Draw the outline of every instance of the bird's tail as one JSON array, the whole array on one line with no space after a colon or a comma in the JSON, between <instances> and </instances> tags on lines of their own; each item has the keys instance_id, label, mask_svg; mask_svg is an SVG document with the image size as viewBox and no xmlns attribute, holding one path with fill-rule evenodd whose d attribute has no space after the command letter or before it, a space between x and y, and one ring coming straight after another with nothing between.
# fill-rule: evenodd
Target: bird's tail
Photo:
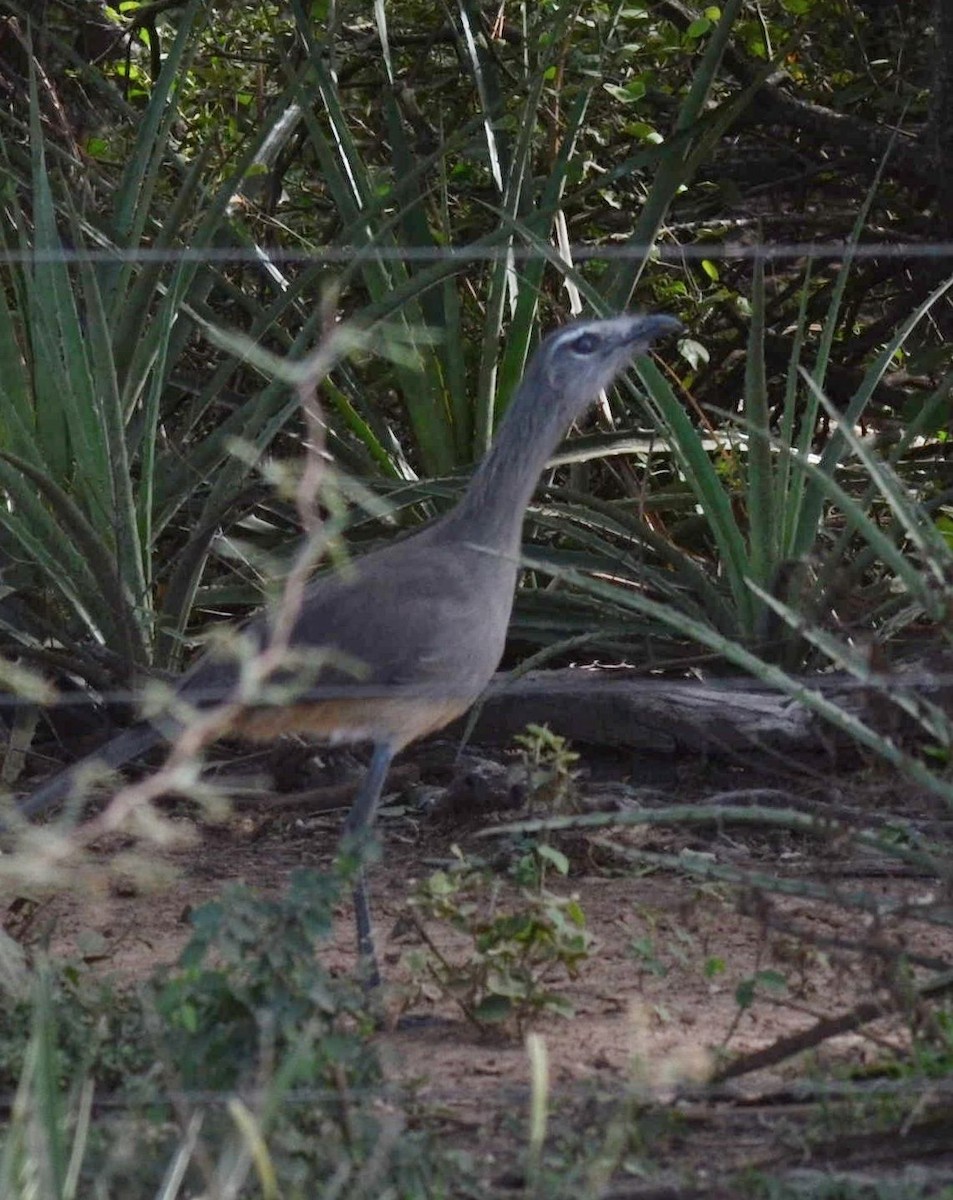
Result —
<instances>
[{"instance_id":1,"label":"bird's tail","mask_svg":"<svg viewBox=\"0 0 953 1200\"><path fill-rule=\"evenodd\" d=\"M75 787L81 772L94 764L109 768L121 767L163 740L162 734L153 726L145 721L134 725L73 766L55 775L28 796L16 804L22 816L33 818L42 814L67 798Z\"/></svg>"}]
</instances>

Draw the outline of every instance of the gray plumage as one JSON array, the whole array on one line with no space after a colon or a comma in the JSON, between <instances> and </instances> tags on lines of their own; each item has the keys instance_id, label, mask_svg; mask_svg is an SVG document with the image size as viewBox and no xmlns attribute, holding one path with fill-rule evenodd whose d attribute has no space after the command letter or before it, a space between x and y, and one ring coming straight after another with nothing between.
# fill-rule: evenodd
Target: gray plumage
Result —
<instances>
[{"instance_id":1,"label":"gray plumage","mask_svg":"<svg viewBox=\"0 0 953 1200\"><path fill-rule=\"evenodd\" d=\"M320 697L290 688L286 703L246 709L231 729L255 737L271 737L296 730L328 740L372 741L376 749L368 776L346 822L346 835L364 836L372 821L389 760L402 746L443 726L466 710L486 687L502 656L516 585L523 518L542 468L567 428L632 359L659 338L679 331L680 323L673 317L625 315L609 319L575 321L544 338L529 366L492 447L456 508L414 536L366 555L336 574L320 576L308 587L290 639L293 649L329 651L333 658L362 665L358 674L329 665L314 675ZM180 698L202 705L234 685L236 666L206 656L181 680ZM140 723L91 756L117 768L163 738L160 732ZM39 788L19 806L26 816L39 815L69 793L78 768L69 769ZM360 879L355 892L360 947L376 980L366 897ZM246 632L261 643L268 629L264 615L248 624ZM339 698L326 695L340 683Z\"/></svg>"}]
</instances>

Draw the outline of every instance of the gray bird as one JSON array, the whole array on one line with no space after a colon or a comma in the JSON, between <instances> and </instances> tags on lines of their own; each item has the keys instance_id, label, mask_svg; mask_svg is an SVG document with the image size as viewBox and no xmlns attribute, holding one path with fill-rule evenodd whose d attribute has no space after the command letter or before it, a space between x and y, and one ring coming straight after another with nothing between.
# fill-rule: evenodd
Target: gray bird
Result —
<instances>
[{"instance_id":1,"label":"gray bird","mask_svg":"<svg viewBox=\"0 0 953 1200\"><path fill-rule=\"evenodd\" d=\"M288 670L283 702L244 708L229 731L261 740L296 731L329 742L370 742L374 746L370 765L346 821L341 841L358 850L369 833L391 760L406 745L437 730L466 711L486 687L502 656L517 581L523 518L541 471L564 432L635 357L649 349L658 338L679 332L681 323L669 315L622 315L614 318L577 320L546 337L532 359L493 444L456 507L417 534L359 558L348 569L318 577L308 586L289 641L293 651L328 651L337 665ZM202 707L235 687L237 664L206 655L182 679L176 695L184 703ZM110 767L120 767L175 731L143 722L127 730L89 758ZM378 981L365 881L361 871L354 888L359 952L369 985ZM69 795L82 763L52 778L22 802L19 811L32 818ZM245 636L263 646L268 639L268 617L262 613L245 627ZM340 663L358 663L357 675Z\"/></svg>"}]
</instances>

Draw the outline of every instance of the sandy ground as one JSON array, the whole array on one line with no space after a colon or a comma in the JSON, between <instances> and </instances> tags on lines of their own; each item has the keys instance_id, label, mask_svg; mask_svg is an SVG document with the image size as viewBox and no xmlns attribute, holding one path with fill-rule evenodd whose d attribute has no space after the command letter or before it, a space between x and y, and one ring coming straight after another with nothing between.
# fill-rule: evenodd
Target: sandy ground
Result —
<instances>
[{"instance_id":1,"label":"sandy ground","mask_svg":"<svg viewBox=\"0 0 953 1200\"><path fill-rule=\"evenodd\" d=\"M576 870L552 889L578 895L595 942L576 979L552 980L575 1010L570 1019L546 1015L532 1027L546 1044L553 1094L586 1081L614 1085L635 1081L665 1095L677 1083L705 1078L721 1055L746 1055L878 994L884 955L860 954L837 941L874 939L889 951L902 946L935 959L953 960L953 935L941 929L880 920L797 899L761 901L675 871L638 872L575 836L570 848ZM188 911L215 896L226 882L243 881L267 893L280 891L295 868L326 865L335 842L340 814L274 813L266 804L245 810L222 827L202 830L194 845L162 855L174 878L158 891L105 887L99 897L60 895L44 904L43 922L52 925L54 951L92 953L121 978L137 978L175 959L189 935ZM531 1075L523 1038L478 1032L448 1003L416 994L409 1011L424 1021L377 1035L384 1060L394 1079L413 1083L420 1101L440 1107L459 1126L479 1130L522 1107ZM420 941L400 919L416 879L449 859L452 843L485 854L488 843L475 835L490 822L518 818L520 814L420 818L403 809L380 820L381 860L372 870L372 894L389 1010L395 1014L406 1008L412 989L406 959ZM893 878L806 839L738 829L702 834L669 830L618 834L620 842L673 852L686 847L741 869L781 870L791 879L821 873L844 888L888 900L921 898L929 892L929 881ZM869 1062L906 1038L901 1022L885 1022L825 1042L815 1059L841 1064ZM335 972L353 971L353 934L349 909L342 905L332 942L322 951ZM735 996L739 985L766 970L784 978L782 991L762 991L748 1009L740 1010ZM786 1061L759 1075L758 1088L777 1084L804 1071L804 1058ZM435 927L432 934L442 946L466 954L458 936ZM631 782L620 776L608 784L625 790Z\"/></svg>"}]
</instances>

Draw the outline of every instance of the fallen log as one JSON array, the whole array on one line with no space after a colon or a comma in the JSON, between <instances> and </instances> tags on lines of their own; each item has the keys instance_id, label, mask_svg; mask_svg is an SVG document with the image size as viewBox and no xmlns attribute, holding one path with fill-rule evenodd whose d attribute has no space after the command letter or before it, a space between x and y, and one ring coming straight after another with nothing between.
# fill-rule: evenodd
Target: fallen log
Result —
<instances>
[{"instance_id":1,"label":"fallen log","mask_svg":"<svg viewBox=\"0 0 953 1200\"><path fill-rule=\"evenodd\" d=\"M501 677L491 685L480 704L472 741L488 744L507 743L530 723L542 724L577 743L622 748L669 756L685 752L729 756L765 748L787 753L830 753L853 744L852 739L797 700L751 678L733 677L694 679L647 676L631 669L567 668L533 672L511 682ZM818 693L884 735L924 738L924 729L897 704L901 698L912 704L931 703L948 712L953 704L953 672L932 670L920 663L859 679L844 673L800 677L796 682ZM464 728L466 717L453 730Z\"/></svg>"}]
</instances>

